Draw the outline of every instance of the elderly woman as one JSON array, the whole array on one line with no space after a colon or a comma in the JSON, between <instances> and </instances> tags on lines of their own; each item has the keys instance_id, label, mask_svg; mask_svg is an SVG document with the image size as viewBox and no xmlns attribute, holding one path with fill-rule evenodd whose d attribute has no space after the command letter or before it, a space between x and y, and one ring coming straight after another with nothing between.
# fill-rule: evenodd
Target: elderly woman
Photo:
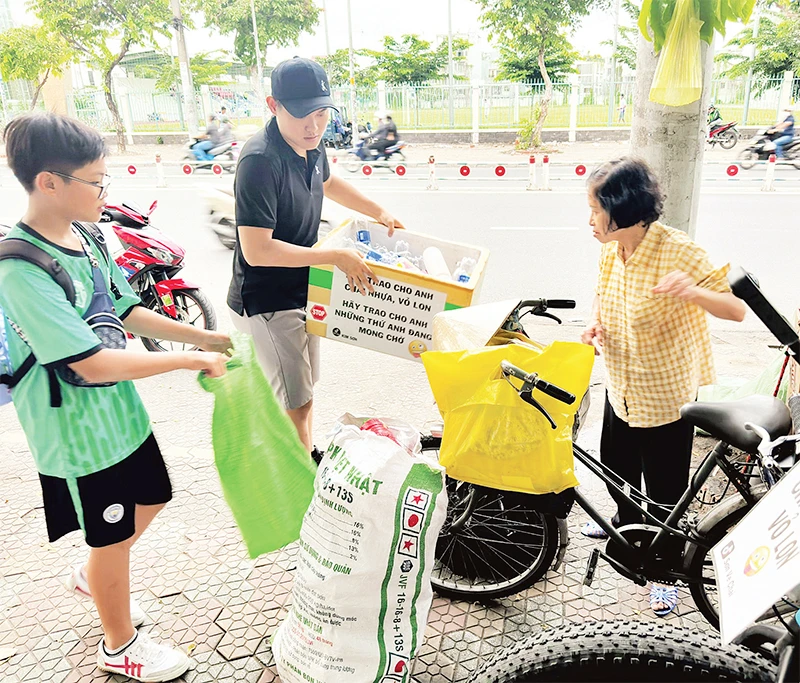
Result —
<instances>
[{"instance_id":1,"label":"elderly woman","mask_svg":"<svg viewBox=\"0 0 800 683\"><path fill-rule=\"evenodd\" d=\"M647 495L657 503L673 507L688 486L693 434L693 427L680 418L680 406L696 399L698 387L715 381L706 312L723 319L741 321L745 314L745 305L730 292L726 277L729 267L714 269L706 252L684 233L659 223L663 200L656 178L644 162L630 157L609 162L594 171L589 180L590 227L602 246L593 316L581 339L604 355L607 374L607 390L600 450L601 461L630 485L640 489L643 476ZM650 596L651 607L658 616L668 615L678 604L677 588L653 583ZM643 523L641 512L609 486L618 510L611 523L616 527ZM581 530L584 535L602 539L606 534L592 521ZM651 513L663 521L668 511L653 507Z\"/></svg>"}]
</instances>

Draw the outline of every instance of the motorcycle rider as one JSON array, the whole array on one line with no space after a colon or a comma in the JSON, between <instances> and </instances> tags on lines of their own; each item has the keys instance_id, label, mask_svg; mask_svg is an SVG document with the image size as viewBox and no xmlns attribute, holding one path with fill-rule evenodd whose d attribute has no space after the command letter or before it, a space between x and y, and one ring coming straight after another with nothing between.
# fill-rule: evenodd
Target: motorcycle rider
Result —
<instances>
[{"instance_id":1,"label":"motorcycle rider","mask_svg":"<svg viewBox=\"0 0 800 683\"><path fill-rule=\"evenodd\" d=\"M210 161L215 158L207 152L220 144L222 134L217 116L213 114L208 117L208 125L205 132L200 141L192 147L192 152L198 161Z\"/></svg>"},{"instance_id":2,"label":"motorcycle rider","mask_svg":"<svg viewBox=\"0 0 800 683\"><path fill-rule=\"evenodd\" d=\"M773 141L776 147L776 155L778 159L785 159L784 147L793 141L795 128L794 130L795 121L792 109L788 107L783 110L783 118L770 131L770 133L780 135Z\"/></svg>"},{"instance_id":3,"label":"motorcycle rider","mask_svg":"<svg viewBox=\"0 0 800 683\"><path fill-rule=\"evenodd\" d=\"M372 155L372 150L377 151L377 157L385 156L387 148L394 146L398 142L399 138L397 127L392 118L390 112L380 110L375 114L379 122L379 126L373 136L375 140L367 147L366 151L363 146L359 151L359 157L363 160ZM369 154L366 153L369 149Z\"/></svg>"},{"instance_id":4,"label":"motorcycle rider","mask_svg":"<svg viewBox=\"0 0 800 683\"><path fill-rule=\"evenodd\" d=\"M712 102L708 108L708 117L707 121L709 133L723 124L723 120L721 114L716 106Z\"/></svg>"}]
</instances>

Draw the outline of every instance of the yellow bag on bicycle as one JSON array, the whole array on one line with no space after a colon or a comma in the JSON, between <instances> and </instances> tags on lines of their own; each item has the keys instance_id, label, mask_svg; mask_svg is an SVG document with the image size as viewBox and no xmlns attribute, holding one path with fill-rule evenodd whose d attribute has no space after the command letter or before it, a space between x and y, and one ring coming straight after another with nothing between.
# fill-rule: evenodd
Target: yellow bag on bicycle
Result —
<instances>
[{"instance_id":1,"label":"yellow bag on bicycle","mask_svg":"<svg viewBox=\"0 0 800 683\"><path fill-rule=\"evenodd\" d=\"M587 345L570 342L555 342L542 350L516 344L463 351L424 353L422 358L434 396L444 419L444 430L440 452L440 462L452 478L497 489L537 494L556 493L578 485L574 472L571 435L574 418L581 400L588 389L594 357L593 349ZM504 360L528 372L536 372L544 379L575 395L577 400L570 406L536 390L534 396L556 422L556 429L552 429L546 418L535 408L521 399L516 389L503 377L500 367Z\"/></svg>"}]
</instances>

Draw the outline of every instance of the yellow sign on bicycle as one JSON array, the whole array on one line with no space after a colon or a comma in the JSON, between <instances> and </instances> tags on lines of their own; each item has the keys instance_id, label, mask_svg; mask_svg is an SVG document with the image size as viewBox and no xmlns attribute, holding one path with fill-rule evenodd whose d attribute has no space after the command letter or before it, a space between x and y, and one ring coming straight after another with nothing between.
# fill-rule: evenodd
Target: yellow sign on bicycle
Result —
<instances>
[{"instance_id":1,"label":"yellow sign on bicycle","mask_svg":"<svg viewBox=\"0 0 800 683\"><path fill-rule=\"evenodd\" d=\"M579 485L574 473L571 435L574 418L581 400L588 389L594 358L593 349L587 345L570 342L555 342L542 349L515 344L462 351L425 353L422 357L432 390L445 424L439 460L452 478L497 489L539 494L556 493ZM556 430L539 411L521 399L516 389L504 379L500 367L504 360L528 372L537 372L541 378L575 395L577 400L570 406L536 390L534 397L556 422Z\"/></svg>"}]
</instances>

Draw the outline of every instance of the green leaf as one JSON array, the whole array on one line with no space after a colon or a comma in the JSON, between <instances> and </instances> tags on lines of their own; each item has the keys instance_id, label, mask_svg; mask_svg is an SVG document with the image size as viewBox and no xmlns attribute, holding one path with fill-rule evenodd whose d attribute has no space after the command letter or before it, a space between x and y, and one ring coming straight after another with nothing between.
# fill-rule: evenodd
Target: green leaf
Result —
<instances>
[{"instance_id":1,"label":"green leaf","mask_svg":"<svg viewBox=\"0 0 800 683\"><path fill-rule=\"evenodd\" d=\"M639 14L638 23L639 30L644 38L652 43L652 38L648 29L649 22L652 9L652 0L644 0Z\"/></svg>"}]
</instances>

